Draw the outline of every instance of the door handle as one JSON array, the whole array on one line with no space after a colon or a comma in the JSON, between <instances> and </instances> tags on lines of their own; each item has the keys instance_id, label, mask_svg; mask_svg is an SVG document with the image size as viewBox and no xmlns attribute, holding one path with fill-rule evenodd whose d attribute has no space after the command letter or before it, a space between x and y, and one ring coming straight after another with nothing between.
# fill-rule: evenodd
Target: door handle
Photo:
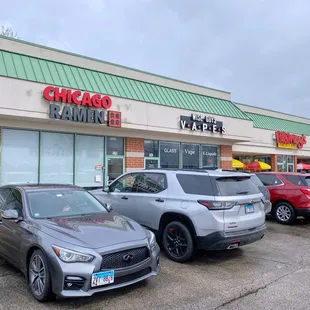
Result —
<instances>
[{"instance_id":1,"label":"door handle","mask_svg":"<svg viewBox=\"0 0 310 310\"><path fill-rule=\"evenodd\" d=\"M121 199L128 200L128 197L124 196L122 197L121 198Z\"/></svg>"},{"instance_id":2,"label":"door handle","mask_svg":"<svg viewBox=\"0 0 310 310\"><path fill-rule=\"evenodd\" d=\"M160 198L159 198L154 201L158 202L164 202L164 200Z\"/></svg>"}]
</instances>

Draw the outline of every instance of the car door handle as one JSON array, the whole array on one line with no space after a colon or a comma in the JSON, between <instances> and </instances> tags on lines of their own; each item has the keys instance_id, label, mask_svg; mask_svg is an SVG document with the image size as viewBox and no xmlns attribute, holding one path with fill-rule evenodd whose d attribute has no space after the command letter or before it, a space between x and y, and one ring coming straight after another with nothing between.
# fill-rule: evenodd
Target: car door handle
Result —
<instances>
[{"instance_id":1,"label":"car door handle","mask_svg":"<svg viewBox=\"0 0 310 310\"><path fill-rule=\"evenodd\" d=\"M156 199L156 202L164 202L164 200L160 198Z\"/></svg>"},{"instance_id":2,"label":"car door handle","mask_svg":"<svg viewBox=\"0 0 310 310\"><path fill-rule=\"evenodd\" d=\"M121 199L128 200L128 197L124 196L122 197L121 198Z\"/></svg>"}]
</instances>

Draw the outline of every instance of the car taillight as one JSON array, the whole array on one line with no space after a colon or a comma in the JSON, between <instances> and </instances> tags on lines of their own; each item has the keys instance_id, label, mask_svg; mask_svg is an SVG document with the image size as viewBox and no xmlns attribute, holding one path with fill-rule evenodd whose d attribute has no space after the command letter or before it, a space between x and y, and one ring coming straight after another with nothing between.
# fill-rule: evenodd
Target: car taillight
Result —
<instances>
[{"instance_id":1,"label":"car taillight","mask_svg":"<svg viewBox=\"0 0 310 310\"><path fill-rule=\"evenodd\" d=\"M210 201L198 200L197 202L202 205L206 207L210 210L220 210L231 209L237 203L233 202L224 202Z\"/></svg>"},{"instance_id":2,"label":"car taillight","mask_svg":"<svg viewBox=\"0 0 310 310\"><path fill-rule=\"evenodd\" d=\"M310 196L310 189L308 188L301 188L301 190L304 194L308 196L309 194Z\"/></svg>"}]
</instances>

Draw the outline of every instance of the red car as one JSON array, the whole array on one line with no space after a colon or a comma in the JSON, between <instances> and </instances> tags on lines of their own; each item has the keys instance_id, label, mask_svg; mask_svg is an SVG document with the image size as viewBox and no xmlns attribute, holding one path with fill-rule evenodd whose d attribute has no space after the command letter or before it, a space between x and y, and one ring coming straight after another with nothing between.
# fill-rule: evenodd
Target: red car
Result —
<instances>
[{"instance_id":1,"label":"red car","mask_svg":"<svg viewBox=\"0 0 310 310\"><path fill-rule=\"evenodd\" d=\"M292 224L298 216L309 217L310 219L310 174L279 172L260 172L256 174L262 182L269 190L271 197L272 208L271 213L278 222L282 224Z\"/></svg>"}]
</instances>

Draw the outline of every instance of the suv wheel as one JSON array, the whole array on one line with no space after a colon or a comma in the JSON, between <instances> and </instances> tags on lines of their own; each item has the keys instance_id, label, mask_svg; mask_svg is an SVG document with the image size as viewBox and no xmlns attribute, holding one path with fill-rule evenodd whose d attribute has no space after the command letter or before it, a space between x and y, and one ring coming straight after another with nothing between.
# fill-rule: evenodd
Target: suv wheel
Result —
<instances>
[{"instance_id":1,"label":"suv wheel","mask_svg":"<svg viewBox=\"0 0 310 310\"><path fill-rule=\"evenodd\" d=\"M194 245L192 236L188 228L183 224L179 222L175 221L168 224L165 228L163 234L163 245L166 253L170 259L175 261L181 263L188 261L193 257L194 251Z\"/></svg>"},{"instance_id":2,"label":"suv wheel","mask_svg":"<svg viewBox=\"0 0 310 310\"><path fill-rule=\"evenodd\" d=\"M289 203L285 202L280 202L274 207L273 211L273 215L274 217L277 221L278 222L282 224L291 224L295 221L296 217L296 214L294 209Z\"/></svg>"},{"instance_id":3,"label":"suv wheel","mask_svg":"<svg viewBox=\"0 0 310 310\"><path fill-rule=\"evenodd\" d=\"M35 250L32 255L29 261L28 270L28 281L30 290L34 298L42 303L51 299L53 295L51 285L51 278L48 263L44 254L41 250Z\"/></svg>"}]
</instances>

